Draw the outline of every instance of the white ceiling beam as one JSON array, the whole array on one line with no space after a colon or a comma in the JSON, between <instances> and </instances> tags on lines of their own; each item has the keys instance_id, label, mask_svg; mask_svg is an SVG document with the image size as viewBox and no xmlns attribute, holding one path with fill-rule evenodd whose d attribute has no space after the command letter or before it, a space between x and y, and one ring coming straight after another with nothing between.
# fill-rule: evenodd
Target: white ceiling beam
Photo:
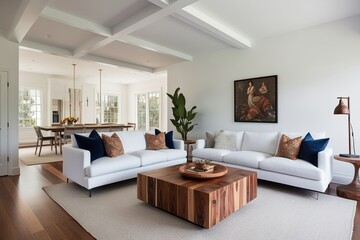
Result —
<instances>
[{"instance_id":1,"label":"white ceiling beam","mask_svg":"<svg viewBox=\"0 0 360 240\"><path fill-rule=\"evenodd\" d=\"M65 25L84 30L100 35L99 37L90 40L82 46L85 52L83 53L90 52L91 48L98 48L105 44L111 43L115 39L111 38L107 39L104 37L108 37L112 36L111 28L86 20L77 16L72 15L65 12L54 9L49 7L45 7L41 13L41 17L47 18L47 19L58 22ZM149 50L163 54L177 57L185 60L192 61L193 57L189 55L157 44L152 42L146 41L141 39L128 36L121 38L116 38L116 40ZM145 10L149 15L160 9L153 6ZM142 16L146 13L142 12ZM78 51L77 55L81 55Z\"/></svg>"},{"instance_id":2,"label":"white ceiling beam","mask_svg":"<svg viewBox=\"0 0 360 240\"><path fill-rule=\"evenodd\" d=\"M76 28L80 29L104 36L108 37L112 35L111 28L109 28L100 24L95 23L79 17L77 16L72 15L65 12L54 9L49 7L45 7L41 13L41 16L50 20Z\"/></svg>"},{"instance_id":3,"label":"white ceiling beam","mask_svg":"<svg viewBox=\"0 0 360 240\"><path fill-rule=\"evenodd\" d=\"M36 42L34 42L25 40L20 43L20 48L38 52L61 56L66 57L72 57L72 51L67 49L56 47L49 45Z\"/></svg>"},{"instance_id":4,"label":"white ceiling beam","mask_svg":"<svg viewBox=\"0 0 360 240\"><path fill-rule=\"evenodd\" d=\"M167 55L173 56L189 61L193 61L193 56L174 50L148 41L128 35L120 39L117 39L122 42L123 42L136 46L155 52L156 52Z\"/></svg>"},{"instance_id":5,"label":"white ceiling beam","mask_svg":"<svg viewBox=\"0 0 360 240\"><path fill-rule=\"evenodd\" d=\"M115 67L124 68L128 68L138 70L144 72L148 72L153 73L154 71L154 69L150 67L147 67L139 65L121 61L117 60L100 57L92 55L86 55L81 58L81 59L90 60L88 61L96 62L103 65L109 65Z\"/></svg>"},{"instance_id":6,"label":"white ceiling beam","mask_svg":"<svg viewBox=\"0 0 360 240\"><path fill-rule=\"evenodd\" d=\"M111 59L99 57L88 55L78 58L74 57L72 51L67 49L55 47L48 45L30 41L25 40L20 43L20 48L23 49L54 55L60 56L68 58L85 60L86 61L94 61L100 64L109 65L121 68L129 68L145 72L149 72L153 73L154 69L149 67L139 65Z\"/></svg>"},{"instance_id":7,"label":"white ceiling beam","mask_svg":"<svg viewBox=\"0 0 360 240\"><path fill-rule=\"evenodd\" d=\"M187 7L174 13L172 16L197 28L216 38L233 46L239 48L247 48L251 47L251 41L225 26L219 23L210 17L204 14L200 11L191 6L187 6ZM150 2L164 9L168 4L163 0L147 0Z\"/></svg>"},{"instance_id":8,"label":"white ceiling beam","mask_svg":"<svg viewBox=\"0 0 360 240\"><path fill-rule=\"evenodd\" d=\"M22 41L28 32L40 15L43 9L49 1L50 0L22 0L21 4L17 11L12 24L9 31L8 38L9 40L18 42L19 43Z\"/></svg>"},{"instance_id":9,"label":"white ceiling beam","mask_svg":"<svg viewBox=\"0 0 360 240\"><path fill-rule=\"evenodd\" d=\"M74 56L80 57L85 55L117 39L120 39L157 21L168 16L181 9L199 0L177 0L177 1L160 10L154 6L150 6L139 12L113 28L113 36L108 37L107 39L99 40L98 42L90 41L81 46L74 51Z\"/></svg>"}]
</instances>

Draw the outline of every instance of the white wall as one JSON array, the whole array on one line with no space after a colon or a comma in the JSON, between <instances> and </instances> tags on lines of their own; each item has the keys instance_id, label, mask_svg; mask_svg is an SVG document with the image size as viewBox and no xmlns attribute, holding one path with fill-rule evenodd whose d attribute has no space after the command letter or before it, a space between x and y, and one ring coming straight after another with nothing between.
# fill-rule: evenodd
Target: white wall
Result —
<instances>
[{"instance_id":1,"label":"white wall","mask_svg":"<svg viewBox=\"0 0 360 240\"><path fill-rule=\"evenodd\" d=\"M8 72L9 79L8 100L9 111L8 115L9 123L8 133L9 131L8 142L8 154L9 158L8 173L10 175L16 175L20 173L18 158L18 83L19 75L18 77L19 65L19 47L18 43L10 42L0 35L0 68Z\"/></svg>"},{"instance_id":2,"label":"white wall","mask_svg":"<svg viewBox=\"0 0 360 240\"><path fill-rule=\"evenodd\" d=\"M228 49L197 58L192 62L180 63L168 68L168 88L171 93L179 86L187 98L188 107L195 105L199 108L196 122L200 124L189 134L189 138L203 138L207 130L218 130L222 129L233 130L260 131L326 131L330 139L329 145L334 149L334 153L347 152L347 116L333 116L334 107L338 104L337 96L351 96L351 113L354 130L358 140L356 146L360 154L360 15L354 17L265 40L254 44L252 48L244 50ZM262 123L242 123L234 122L234 106L233 85L235 80L278 74L278 124ZM351 164L334 161L334 167L335 181L349 181L353 174L353 168ZM168 121L169 128L174 129L173 125ZM171 111L168 111L168 119L171 119Z\"/></svg>"},{"instance_id":3,"label":"white wall","mask_svg":"<svg viewBox=\"0 0 360 240\"><path fill-rule=\"evenodd\" d=\"M168 98L166 94L167 90L167 74L163 73L157 78L141 83L128 85L128 122L136 122L136 94L153 91L160 91L161 93L160 98L161 104L160 129L163 131L167 131L167 115L168 117L167 110L167 98Z\"/></svg>"}]
</instances>

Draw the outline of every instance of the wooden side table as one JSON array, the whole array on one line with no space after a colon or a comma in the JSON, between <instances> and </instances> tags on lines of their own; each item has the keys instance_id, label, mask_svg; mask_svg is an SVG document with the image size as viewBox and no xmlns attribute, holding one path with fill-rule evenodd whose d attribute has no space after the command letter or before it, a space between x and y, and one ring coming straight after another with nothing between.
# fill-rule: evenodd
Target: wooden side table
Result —
<instances>
[{"instance_id":1,"label":"wooden side table","mask_svg":"<svg viewBox=\"0 0 360 240\"><path fill-rule=\"evenodd\" d=\"M185 140L184 142L186 146L187 154L187 162L191 162L192 160L192 156L190 155L191 153L191 145L196 143L196 141L194 140Z\"/></svg>"},{"instance_id":2,"label":"wooden side table","mask_svg":"<svg viewBox=\"0 0 360 240\"><path fill-rule=\"evenodd\" d=\"M337 195L346 198L355 200L360 201L360 185L359 176L360 158L353 158L341 157L337 155L333 157L335 158L334 159L341 161L346 162L353 164L354 168L355 171L353 180L350 184L346 185L338 186L337 189Z\"/></svg>"}]
</instances>

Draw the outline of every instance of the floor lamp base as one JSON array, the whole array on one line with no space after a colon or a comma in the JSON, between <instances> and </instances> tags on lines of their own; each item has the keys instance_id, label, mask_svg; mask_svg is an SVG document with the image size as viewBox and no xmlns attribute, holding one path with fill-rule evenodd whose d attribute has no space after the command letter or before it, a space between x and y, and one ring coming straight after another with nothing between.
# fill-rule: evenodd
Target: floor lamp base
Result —
<instances>
[{"instance_id":1,"label":"floor lamp base","mask_svg":"<svg viewBox=\"0 0 360 240\"><path fill-rule=\"evenodd\" d=\"M354 154L339 154L340 157L351 158L360 158L360 155Z\"/></svg>"}]
</instances>

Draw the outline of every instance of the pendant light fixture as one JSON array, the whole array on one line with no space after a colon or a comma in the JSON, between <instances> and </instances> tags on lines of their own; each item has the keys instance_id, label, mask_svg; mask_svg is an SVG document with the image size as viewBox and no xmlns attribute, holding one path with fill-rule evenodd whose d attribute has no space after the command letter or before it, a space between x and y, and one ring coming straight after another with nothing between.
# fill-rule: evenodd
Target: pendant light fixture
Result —
<instances>
[{"instance_id":1,"label":"pendant light fixture","mask_svg":"<svg viewBox=\"0 0 360 240\"><path fill-rule=\"evenodd\" d=\"M100 77L100 94L99 99L100 97L99 101L100 109L100 118L99 120L101 125L102 119L102 69L99 69Z\"/></svg>"},{"instance_id":2,"label":"pendant light fixture","mask_svg":"<svg viewBox=\"0 0 360 240\"><path fill-rule=\"evenodd\" d=\"M74 117L77 117L75 116L76 114L76 98L75 83L75 74L76 64L72 64L73 66L73 90L74 102L73 107L74 105ZM70 111L70 115L71 117L71 113Z\"/></svg>"}]
</instances>

